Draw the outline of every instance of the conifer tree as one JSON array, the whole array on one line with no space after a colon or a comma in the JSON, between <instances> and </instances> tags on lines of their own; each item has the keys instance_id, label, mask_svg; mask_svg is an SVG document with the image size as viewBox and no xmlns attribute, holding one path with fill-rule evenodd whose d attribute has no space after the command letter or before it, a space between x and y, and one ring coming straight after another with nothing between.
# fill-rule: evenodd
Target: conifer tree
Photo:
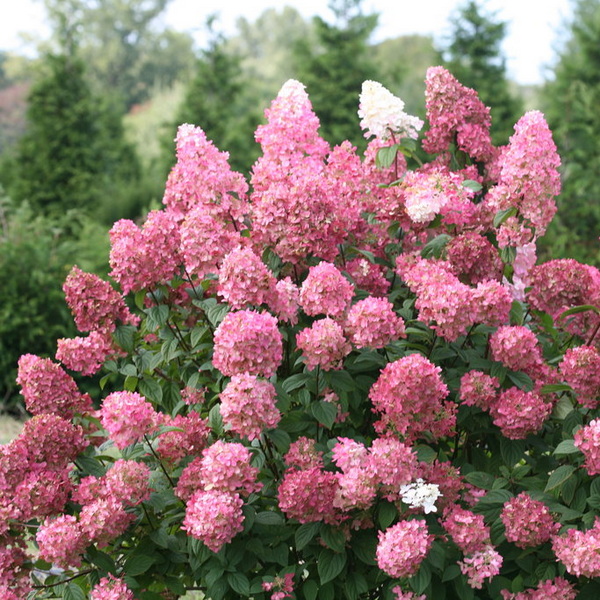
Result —
<instances>
[{"instance_id":1,"label":"conifer tree","mask_svg":"<svg viewBox=\"0 0 600 600\"><path fill-rule=\"evenodd\" d=\"M469 0L451 20L451 32L443 51L445 66L463 85L476 89L480 98L486 105L491 107L492 123L492 138L494 143L498 145L507 143L516 122L523 113L522 100L511 93L506 73L506 65L501 46L506 34L506 23L497 20L494 13L485 13L478 0Z\"/></svg>"}]
</instances>

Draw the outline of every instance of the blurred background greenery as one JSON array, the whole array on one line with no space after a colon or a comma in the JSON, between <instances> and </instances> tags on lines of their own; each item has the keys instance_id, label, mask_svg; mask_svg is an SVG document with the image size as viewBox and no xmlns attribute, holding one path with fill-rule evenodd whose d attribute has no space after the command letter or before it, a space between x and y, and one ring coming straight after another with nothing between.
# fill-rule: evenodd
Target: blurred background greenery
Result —
<instances>
[{"instance_id":1,"label":"blurred background greenery","mask_svg":"<svg viewBox=\"0 0 600 600\"><path fill-rule=\"evenodd\" d=\"M57 338L76 335L61 286L73 263L105 277L108 270L108 229L119 218L142 219L149 209L159 208L167 175L175 160L173 142L178 124L188 122L201 126L220 149L229 151L233 168L248 174L260 151L252 136L266 108L285 80L295 77L305 84L322 125L322 134L333 144L349 139L360 149L365 147L356 112L360 86L365 79L377 80L405 101L407 112L424 117L424 78L427 66L443 64L466 86L474 87L492 109L494 142L505 145L516 121L526 109L541 109L547 116L563 160L563 185L558 215L539 247L540 259L570 257L599 266L600 168L600 0L575 0L572 22L566 24L546 83L535 86L520 86L507 78L502 46L507 26L479 0L465 0L452 15L446 38L441 43L423 35L406 35L373 43L379 15L365 11L362 0L330 0L333 20L306 19L292 7L269 8L252 21L240 17L235 34L224 35L215 16L206 20L207 45L197 50L190 35L157 25L170 0L44 0L53 36L41 44L38 57L32 58L0 50L0 380L0 411L18 413L22 410L15 380L17 358L26 352L53 357Z\"/></svg>"}]
</instances>

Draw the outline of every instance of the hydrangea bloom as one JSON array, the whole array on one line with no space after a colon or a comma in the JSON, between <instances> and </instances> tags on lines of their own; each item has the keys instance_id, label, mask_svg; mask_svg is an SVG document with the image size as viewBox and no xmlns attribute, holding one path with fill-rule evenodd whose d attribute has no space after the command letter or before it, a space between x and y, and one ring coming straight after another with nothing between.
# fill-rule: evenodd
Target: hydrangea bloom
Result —
<instances>
[{"instance_id":1,"label":"hydrangea bloom","mask_svg":"<svg viewBox=\"0 0 600 600\"><path fill-rule=\"evenodd\" d=\"M462 282L474 285L489 280L499 280L503 269L503 265L497 250L487 238L475 232L468 231L451 239L446 246L446 254L453 271Z\"/></svg>"},{"instance_id":2,"label":"hydrangea bloom","mask_svg":"<svg viewBox=\"0 0 600 600\"><path fill-rule=\"evenodd\" d=\"M600 577L600 520L597 516L593 527L585 532L574 529L569 529L565 534L558 536L552 537L552 548L557 558L565 565L567 572L578 577L582 576L592 578Z\"/></svg>"},{"instance_id":3,"label":"hydrangea bloom","mask_svg":"<svg viewBox=\"0 0 600 600\"><path fill-rule=\"evenodd\" d=\"M565 354L559 368L564 379L573 389L576 394L577 401L583 406L590 409L597 408L600 402L600 354L595 347L585 345L568 349Z\"/></svg>"},{"instance_id":4,"label":"hydrangea bloom","mask_svg":"<svg viewBox=\"0 0 600 600\"><path fill-rule=\"evenodd\" d=\"M574 588L573 584L561 577L557 577L551 580L540 581L535 589L530 589L522 592L512 593L507 590L501 590L503 600L575 600L577 596L577 592Z\"/></svg>"},{"instance_id":5,"label":"hydrangea bloom","mask_svg":"<svg viewBox=\"0 0 600 600\"><path fill-rule=\"evenodd\" d=\"M592 419L589 424L579 429L574 436L574 443L585 456L585 461L584 466L587 472L592 476L600 474L600 419Z\"/></svg>"},{"instance_id":6,"label":"hydrangea bloom","mask_svg":"<svg viewBox=\"0 0 600 600\"><path fill-rule=\"evenodd\" d=\"M220 395L221 404L220 410L223 421L233 431L241 436L251 440L259 438L264 429L274 428L279 422L281 415L276 407L276 392L272 383L247 374L233 375L230 381Z\"/></svg>"},{"instance_id":7,"label":"hydrangea bloom","mask_svg":"<svg viewBox=\"0 0 600 600\"><path fill-rule=\"evenodd\" d=\"M202 541L212 552L217 552L234 538L236 534L243 530L244 516L242 512L243 502L242 498L237 494L213 489L205 491L199 490L192 495L187 504L185 516L182 527L189 535Z\"/></svg>"},{"instance_id":8,"label":"hydrangea bloom","mask_svg":"<svg viewBox=\"0 0 600 600\"><path fill-rule=\"evenodd\" d=\"M186 415L178 415L173 418L164 419L163 425L167 426L176 427L182 431L172 430L161 433L158 439L159 443L156 449L157 454L162 458L175 464L187 456L196 456L201 454L207 444L208 437L210 433L210 427L206 419L203 419L199 413L193 411Z\"/></svg>"},{"instance_id":9,"label":"hydrangea bloom","mask_svg":"<svg viewBox=\"0 0 600 600\"><path fill-rule=\"evenodd\" d=\"M494 424L500 428L504 436L510 439L525 439L528 435L538 432L552 411L552 404L545 401L543 397L537 393L525 391L512 387L501 392L497 400L490 409Z\"/></svg>"},{"instance_id":10,"label":"hydrangea bloom","mask_svg":"<svg viewBox=\"0 0 600 600\"><path fill-rule=\"evenodd\" d=\"M452 540L463 553L469 555L484 550L490 543L490 530L484 521L483 515L473 513L471 510L464 509L457 505L445 508L441 522L443 527L451 536Z\"/></svg>"},{"instance_id":11,"label":"hydrangea bloom","mask_svg":"<svg viewBox=\"0 0 600 600\"><path fill-rule=\"evenodd\" d=\"M404 112L404 102L399 98L395 96L380 83L368 80L363 82L358 113L361 128L365 131L365 137L375 136L384 140L388 139L392 136L416 138L423 125L423 121L417 117L409 115Z\"/></svg>"},{"instance_id":12,"label":"hydrangea bloom","mask_svg":"<svg viewBox=\"0 0 600 600\"><path fill-rule=\"evenodd\" d=\"M345 323L345 328L351 342L358 348L383 348L392 341L406 336L404 326L404 320L394 312L392 303L386 298L369 297L359 301L350 308Z\"/></svg>"},{"instance_id":13,"label":"hydrangea bloom","mask_svg":"<svg viewBox=\"0 0 600 600\"><path fill-rule=\"evenodd\" d=\"M271 582L263 582L262 585L263 590L268 591L274 591L271 595L271 600L282 600L285 598L292 598L294 589L293 583L294 575L293 573L287 573L282 577L277 577Z\"/></svg>"},{"instance_id":14,"label":"hydrangea bloom","mask_svg":"<svg viewBox=\"0 0 600 600\"><path fill-rule=\"evenodd\" d=\"M513 542L518 548L525 548L539 545L549 540L557 532L560 527L555 521L546 505L540 501L533 500L525 491L506 503L503 508L500 517L505 527L505 534L508 541Z\"/></svg>"},{"instance_id":15,"label":"hydrangea bloom","mask_svg":"<svg viewBox=\"0 0 600 600\"><path fill-rule=\"evenodd\" d=\"M290 448L284 457L284 461L287 466L305 470L315 467L323 467L323 453L316 450L315 444L315 440L302 436L294 442L290 444Z\"/></svg>"},{"instance_id":16,"label":"hydrangea bloom","mask_svg":"<svg viewBox=\"0 0 600 600\"><path fill-rule=\"evenodd\" d=\"M477 370L472 370L463 375L460 382L460 399L465 405L472 406L476 406L486 411L490 409L496 399L500 385L498 378L489 375Z\"/></svg>"},{"instance_id":17,"label":"hydrangea bloom","mask_svg":"<svg viewBox=\"0 0 600 600\"><path fill-rule=\"evenodd\" d=\"M420 354L410 354L386 365L369 393L375 411L381 414L381 419L377 426L380 430L389 429L410 440L414 440L426 433L435 437L453 434L455 422L455 403L442 401L448 394L448 389L440 377L441 369Z\"/></svg>"},{"instance_id":18,"label":"hydrangea bloom","mask_svg":"<svg viewBox=\"0 0 600 600\"><path fill-rule=\"evenodd\" d=\"M534 332L530 329L524 326L516 326L506 325L498 328L490 337L489 342L492 353L492 358L497 361L501 362L509 368L516 371L530 371L543 362L541 347Z\"/></svg>"},{"instance_id":19,"label":"hydrangea bloom","mask_svg":"<svg viewBox=\"0 0 600 600\"><path fill-rule=\"evenodd\" d=\"M60 361L68 368L87 376L92 375L99 371L106 360L115 353L111 338L97 331L93 331L86 337L64 338L57 340L57 347L56 358Z\"/></svg>"},{"instance_id":20,"label":"hydrangea bloom","mask_svg":"<svg viewBox=\"0 0 600 600\"><path fill-rule=\"evenodd\" d=\"M260 313L249 310L228 313L215 331L214 336L214 349L213 362L214 366L227 376L244 373L269 377L275 373L282 359L282 337L277 326L277 318L267 313Z\"/></svg>"},{"instance_id":21,"label":"hydrangea bloom","mask_svg":"<svg viewBox=\"0 0 600 600\"><path fill-rule=\"evenodd\" d=\"M415 482L401 486L399 492L403 502L413 508L422 508L425 514L433 512L437 512L437 507L434 505L438 498L442 495L437 484L425 483L422 478L417 478Z\"/></svg>"},{"instance_id":22,"label":"hydrangea bloom","mask_svg":"<svg viewBox=\"0 0 600 600\"><path fill-rule=\"evenodd\" d=\"M421 563L429 551L433 537L428 531L426 522L421 519L401 521L384 531L379 533L379 538L376 553L377 563L380 569L393 578L408 577L416 573Z\"/></svg>"},{"instance_id":23,"label":"hydrangea bloom","mask_svg":"<svg viewBox=\"0 0 600 600\"><path fill-rule=\"evenodd\" d=\"M332 263L322 262L310 269L307 277L300 288L300 304L305 313L312 316L324 314L331 317L340 317L350 305L354 292L353 286Z\"/></svg>"},{"instance_id":24,"label":"hydrangea bloom","mask_svg":"<svg viewBox=\"0 0 600 600\"><path fill-rule=\"evenodd\" d=\"M109 573L108 577L101 578L98 584L94 586L90 592L90 600L134 600L133 592L128 588L124 580L115 577Z\"/></svg>"},{"instance_id":25,"label":"hydrangea bloom","mask_svg":"<svg viewBox=\"0 0 600 600\"><path fill-rule=\"evenodd\" d=\"M491 546L486 546L486 548L466 557L458 563L462 573L467 576L468 583L472 588L479 589L483 588L483 580L493 577L499 573L504 558Z\"/></svg>"},{"instance_id":26,"label":"hydrangea bloom","mask_svg":"<svg viewBox=\"0 0 600 600\"><path fill-rule=\"evenodd\" d=\"M375 438L369 450L368 467L374 474L378 483L383 486L384 495L391 501L398 500L400 487L412 481L417 470L417 458L412 448L392 436Z\"/></svg>"},{"instance_id":27,"label":"hydrangea bloom","mask_svg":"<svg viewBox=\"0 0 600 600\"><path fill-rule=\"evenodd\" d=\"M320 367L324 370L341 369L343 360L351 351L350 344L344 335L342 327L331 318L327 317L314 322L311 327L301 330L296 337L297 348L302 351L306 366L310 370Z\"/></svg>"},{"instance_id":28,"label":"hydrangea bloom","mask_svg":"<svg viewBox=\"0 0 600 600\"><path fill-rule=\"evenodd\" d=\"M109 394L104 401L100 410L102 426L107 430L116 447L122 449L138 441L146 435L155 431L159 423L159 415L145 398L136 392L121 391Z\"/></svg>"},{"instance_id":29,"label":"hydrangea bloom","mask_svg":"<svg viewBox=\"0 0 600 600\"><path fill-rule=\"evenodd\" d=\"M44 521L39 527L36 536L40 557L48 562L65 569L80 566L83 553L89 542L82 530L75 516L69 515L61 515L53 519Z\"/></svg>"}]
</instances>

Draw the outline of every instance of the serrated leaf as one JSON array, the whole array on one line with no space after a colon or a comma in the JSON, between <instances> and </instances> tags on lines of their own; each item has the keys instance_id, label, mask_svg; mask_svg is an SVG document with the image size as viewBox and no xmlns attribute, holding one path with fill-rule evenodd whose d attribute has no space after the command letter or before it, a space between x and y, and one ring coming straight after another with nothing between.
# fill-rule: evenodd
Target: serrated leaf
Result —
<instances>
[{"instance_id":1,"label":"serrated leaf","mask_svg":"<svg viewBox=\"0 0 600 600\"><path fill-rule=\"evenodd\" d=\"M475 192L480 192L483 188L482 184L477 181L467 179L462 182L462 186Z\"/></svg>"},{"instance_id":2,"label":"serrated leaf","mask_svg":"<svg viewBox=\"0 0 600 600\"><path fill-rule=\"evenodd\" d=\"M512 264L516 257L516 247L507 246L500 249L500 256L502 261L506 264Z\"/></svg>"},{"instance_id":3,"label":"serrated leaf","mask_svg":"<svg viewBox=\"0 0 600 600\"><path fill-rule=\"evenodd\" d=\"M77 459L77 463L81 469L85 472L96 477L102 477L106 472L106 467L97 459L93 457L89 457L80 455Z\"/></svg>"},{"instance_id":4,"label":"serrated leaf","mask_svg":"<svg viewBox=\"0 0 600 600\"><path fill-rule=\"evenodd\" d=\"M559 383L561 384L547 384L541 387L540 393L544 394L551 393L559 393L565 391L572 391L572 388L567 384Z\"/></svg>"},{"instance_id":5,"label":"serrated leaf","mask_svg":"<svg viewBox=\"0 0 600 600\"><path fill-rule=\"evenodd\" d=\"M516 386L520 389L526 391L531 391L533 388L533 382L531 378L526 374L522 372L518 371L512 371L508 370L507 375L508 379Z\"/></svg>"},{"instance_id":6,"label":"serrated leaf","mask_svg":"<svg viewBox=\"0 0 600 600\"><path fill-rule=\"evenodd\" d=\"M575 467L571 465L561 465L555 470L551 473L544 491L548 492L562 485L575 471Z\"/></svg>"},{"instance_id":7,"label":"serrated leaf","mask_svg":"<svg viewBox=\"0 0 600 600\"><path fill-rule=\"evenodd\" d=\"M521 440L512 440L502 437L500 440L500 452L505 465L511 468L515 466L524 456L526 448L525 443Z\"/></svg>"},{"instance_id":8,"label":"serrated leaf","mask_svg":"<svg viewBox=\"0 0 600 600\"><path fill-rule=\"evenodd\" d=\"M571 315L589 311L595 312L596 314L600 313L600 309L593 305L579 305L566 310L562 312L559 316L557 320L560 320L566 317Z\"/></svg>"},{"instance_id":9,"label":"serrated leaf","mask_svg":"<svg viewBox=\"0 0 600 600\"><path fill-rule=\"evenodd\" d=\"M82 589L75 583L71 582L65 587L62 596L64 600L86 600L86 595Z\"/></svg>"},{"instance_id":10,"label":"serrated leaf","mask_svg":"<svg viewBox=\"0 0 600 600\"><path fill-rule=\"evenodd\" d=\"M207 309L206 314L209 321L216 328L223 320L229 311L229 306L226 304L217 304Z\"/></svg>"},{"instance_id":11,"label":"serrated leaf","mask_svg":"<svg viewBox=\"0 0 600 600\"><path fill-rule=\"evenodd\" d=\"M419 569L416 574L409 579L409 584L415 593L419 595L423 593L427 588L431 581L431 570L427 562L423 561L421 564Z\"/></svg>"},{"instance_id":12,"label":"serrated leaf","mask_svg":"<svg viewBox=\"0 0 600 600\"><path fill-rule=\"evenodd\" d=\"M517 214L517 208L513 206L507 209L501 210L496 213L493 220L493 224L494 228L497 228L509 218Z\"/></svg>"},{"instance_id":13,"label":"serrated leaf","mask_svg":"<svg viewBox=\"0 0 600 600\"><path fill-rule=\"evenodd\" d=\"M304 583L303 588L304 598L307 600L314 600L316 599L319 587L315 580L309 579Z\"/></svg>"},{"instance_id":14,"label":"serrated leaf","mask_svg":"<svg viewBox=\"0 0 600 600\"><path fill-rule=\"evenodd\" d=\"M299 526L295 533L295 545L297 550L299 551L305 548L314 538L320 529L321 523L306 523Z\"/></svg>"},{"instance_id":15,"label":"serrated leaf","mask_svg":"<svg viewBox=\"0 0 600 600\"><path fill-rule=\"evenodd\" d=\"M255 522L262 525L281 525L285 522L281 514L273 511L262 511L257 513L255 518Z\"/></svg>"},{"instance_id":16,"label":"serrated leaf","mask_svg":"<svg viewBox=\"0 0 600 600\"><path fill-rule=\"evenodd\" d=\"M163 396L163 391L161 386L155 379L145 378L139 381L138 387L140 394L144 396L148 400L156 404L161 404Z\"/></svg>"},{"instance_id":17,"label":"serrated leaf","mask_svg":"<svg viewBox=\"0 0 600 600\"><path fill-rule=\"evenodd\" d=\"M302 387L314 378L310 373L299 373L289 377L283 381L281 385L284 391L288 394L294 390Z\"/></svg>"},{"instance_id":18,"label":"serrated leaf","mask_svg":"<svg viewBox=\"0 0 600 600\"><path fill-rule=\"evenodd\" d=\"M342 571L346 563L346 553L338 553L325 549L319 555L317 566L319 576L322 586L336 578Z\"/></svg>"},{"instance_id":19,"label":"serrated leaf","mask_svg":"<svg viewBox=\"0 0 600 600\"><path fill-rule=\"evenodd\" d=\"M580 451L575 445L573 439L568 439L560 442L557 446L553 453L553 454L558 455L565 455L577 453Z\"/></svg>"},{"instance_id":20,"label":"serrated leaf","mask_svg":"<svg viewBox=\"0 0 600 600\"><path fill-rule=\"evenodd\" d=\"M378 517L378 522L382 529L387 529L398 515L397 507L393 504L388 502L383 502L379 505L377 513Z\"/></svg>"},{"instance_id":21,"label":"serrated leaf","mask_svg":"<svg viewBox=\"0 0 600 600\"><path fill-rule=\"evenodd\" d=\"M376 167L384 169L389 168L394 162L396 158L399 147L398 144L393 144L393 145L380 148L377 152L376 157Z\"/></svg>"},{"instance_id":22,"label":"serrated leaf","mask_svg":"<svg viewBox=\"0 0 600 600\"><path fill-rule=\"evenodd\" d=\"M331 549L336 552L343 552L345 548L346 544L346 537L343 531L339 529L329 526L327 526L321 529L321 538L324 543Z\"/></svg>"},{"instance_id":23,"label":"serrated leaf","mask_svg":"<svg viewBox=\"0 0 600 600\"><path fill-rule=\"evenodd\" d=\"M167 322L169 315L169 307L166 305L156 305L158 306L153 306L146 310L146 326L149 331L155 331L161 327Z\"/></svg>"},{"instance_id":24,"label":"serrated leaf","mask_svg":"<svg viewBox=\"0 0 600 600\"><path fill-rule=\"evenodd\" d=\"M421 256L424 258L440 258L444 249L450 240L451 236L447 234L440 234L432 239L425 245L421 251Z\"/></svg>"},{"instance_id":25,"label":"serrated leaf","mask_svg":"<svg viewBox=\"0 0 600 600\"><path fill-rule=\"evenodd\" d=\"M125 572L132 577L142 574L149 570L152 565L155 564L155 557L141 554L131 556L131 557L126 560L124 567Z\"/></svg>"},{"instance_id":26,"label":"serrated leaf","mask_svg":"<svg viewBox=\"0 0 600 600\"><path fill-rule=\"evenodd\" d=\"M132 326L128 325L119 325L115 330L114 334L114 338L118 346L122 348L126 352L131 354L134 350L134 344L136 328Z\"/></svg>"},{"instance_id":27,"label":"serrated leaf","mask_svg":"<svg viewBox=\"0 0 600 600\"><path fill-rule=\"evenodd\" d=\"M319 423L328 429L331 429L336 419L338 410L336 405L330 402L320 401L312 402L309 409L311 413Z\"/></svg>"},{"instance_id":28,"label":"serrated leaf","mask_svg":"<svg viewBox=\"0 0 600 600\"><path fill-rule=\"evenodd\" d=\"M494 482L494 476L488 473L476 471L466 474L464 477L464 479L476 487L487 490L491 490L493 486Z\"/></svg>"}]
</instances>

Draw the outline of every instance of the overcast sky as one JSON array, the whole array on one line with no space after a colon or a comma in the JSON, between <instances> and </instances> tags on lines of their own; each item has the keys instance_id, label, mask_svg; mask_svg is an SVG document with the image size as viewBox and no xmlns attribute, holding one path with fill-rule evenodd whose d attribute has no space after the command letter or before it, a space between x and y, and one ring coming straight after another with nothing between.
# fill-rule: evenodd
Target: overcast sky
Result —
<instances>
[{"instance_id":1,"label":"overcast sky","mask_svg":"<svg viewBox=\"0 0 600 600\"><path fill-rule=\"evenodd\" d=\"M540 83L544 78L544 68L553 60L561 24L570 16L570 0L487 0L484 5L487 10L496 12L498 17L508 23L508 33L504 46L509 76L521 84ZM194 34L199 46L203 46L204 24L208 14L219 13L221 27L229 34L235 33L235 22L240 15L253 20L269 7L279 8L287 4L296 7L306 18L317 14L328 20L331 16L327 8L327 0L292 0L286 1L262 0L172 0L164 18L171 27ZM412 33L430 34L440 41L448 30L448 20L465 0L363 0L364 13L376 12L380 15L378 28L375 33L374 41ZM0 0L0 49L23 52L31 50L18 35L24 33L47 37L48 32L42 0Z\"/></svg>"}]
</instances>

